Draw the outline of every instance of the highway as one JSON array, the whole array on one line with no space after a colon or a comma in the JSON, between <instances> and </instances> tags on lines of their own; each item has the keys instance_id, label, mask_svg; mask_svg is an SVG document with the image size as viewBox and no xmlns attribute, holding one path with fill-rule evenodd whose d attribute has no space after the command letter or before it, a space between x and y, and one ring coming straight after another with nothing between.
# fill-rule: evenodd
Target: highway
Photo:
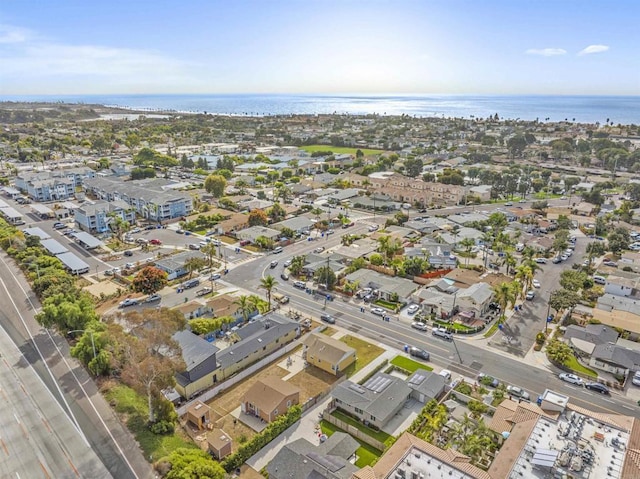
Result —
<instances>
[{"instance_id":1,"label":"highway","mask_svg":"<svg viewBox=\"0 0 640 479\"><path fill-rule=\"evenodd\" d=\"M2 409L0 416L3 426L15 421L20 429L26 431L33 451L48 451L22 464L13 456L0 464L0 477L56 478L75 477L142 479L153 477L151 469L129 432L122 426L112 410L97 390L95 383L82 366L70 356L67 342L56 334L39 326L33 317L40 304L25 280L14 265L12 259L0 252L0 323L3 341L11 341L16 352L2 367L12 366L15 380L2 381L3 393L15 403L22 394L28 394L32 399L21 398L23 410L17 408L15 413L8 407ZM37 466L39 461L43 464L42 472L29 469L24 475L19 473L20 468ZM11 369L0 371L3 377L11 377ZM2 348L3 355L12 350L11 345ZM27 377L30 372L37 376L37 380ZM4 426L0 433L6 444ZM46 388L48 392L39 391L36 387ZM61 456L69 458L60 463ZM30 409L30 418L24 418ZM3 451L0 442L0 458ZM35 397L37 401L29 403ZM52 431L47 430L47 423Z\"/></svg>"}]
</instances>

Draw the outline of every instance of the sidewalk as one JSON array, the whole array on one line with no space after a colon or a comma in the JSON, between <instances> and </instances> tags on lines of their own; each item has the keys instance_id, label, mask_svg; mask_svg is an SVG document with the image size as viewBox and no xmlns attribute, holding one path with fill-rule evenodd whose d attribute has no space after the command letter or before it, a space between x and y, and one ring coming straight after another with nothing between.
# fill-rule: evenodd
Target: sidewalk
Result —
<instances>
[{"instance_id":1,"label":"sidewalk","mask_svg":"<svg viewBox=\"0 0 640 479\"><path fill-rule=\"evenodd\" d=\"M264 447L257 453L245 462L257 472L267 465L284 446L298 439L303 438L316 445L318 441L316 431L316 427L319 421L319 416L329 404L332 398L329 394L324 400L305 412L299 421L285 431L270 443L268 447ZM386 351L348 379L356 383L365 377L379 366L385 359L389 360L399 354L397 351L390 351L382 344L377 344ZM332 336L336 339L348 333L340 330ZM294 359L294 366L300 360Z\"/></svg>"}]
</instances>

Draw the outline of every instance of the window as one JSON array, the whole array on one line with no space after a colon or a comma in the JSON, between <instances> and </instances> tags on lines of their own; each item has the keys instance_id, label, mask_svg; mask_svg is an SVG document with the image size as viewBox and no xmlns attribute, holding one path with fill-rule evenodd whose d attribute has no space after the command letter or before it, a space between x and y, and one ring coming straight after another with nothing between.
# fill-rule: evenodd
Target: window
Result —
<instances>
[{"instance_id":1,"label":"window","mask_svg":"<svg viewBox=\"0 0 640 479\"><path fill-rule=\"evenodd\" d=\"M287 402L287 406L288 408L291 407L292 403L291 400L288 400Z\"/></svg>"},{"instance_id":2,"label":"window","mask_svg":"<svg viewBox=\"0 0 640 479\"><path fill-rule=\"evenodd\" d=\"M358 408L355 408L355 412L358 414L363 414L364 411Z\"/></svg>"},{"instance_id":3,"label":"window","mask_svg":"<svg viewBox=\"0 0 640 479\"><path fill-rule=\"evenodd\" d=\"M375 422L377 420L376 417L375 417L371 415L370 418L371 421Z\"/></svg>"},{"instance_id":4,"label":"window","mask_svg":"<svg viewBox=\"0 0 640 479\"><path fill-rule=\"evenodd\" d=\"M277 416L278 414L278 409L275 409L273 412L273 416Z\"/></svg>"}]
</instances>

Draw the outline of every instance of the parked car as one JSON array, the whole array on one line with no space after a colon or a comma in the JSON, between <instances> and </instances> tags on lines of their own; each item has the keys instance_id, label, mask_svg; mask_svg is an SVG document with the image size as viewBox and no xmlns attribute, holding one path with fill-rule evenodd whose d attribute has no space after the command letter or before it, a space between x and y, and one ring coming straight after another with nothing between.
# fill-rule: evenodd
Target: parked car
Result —
<instances>
[{"instance_id":1,"label":"parked car","mask_svg":"<svg viewBox=\"0 0 640 479\"><path fill-rule=\"evenodd\" d=\"M453 335L444 328L433 328L432 331L432 335L448 341L452 341L453 339Z\"/></svg>"},{"instance_id":2,"label":"parked car","mask_svg":"<svg viewBox=\"0 0 640 479\"><path fill-rule=\"evenodd\" d=\"M209 279L211 281L215 281L220 279L221 277L222 276L218 273L215 273L211 275Z\"/></svg>"},{"instance_id":3,"label":"parked car","mask_svg":"<svg viewBox=\"0 0 640 479\"><path fill-rule=\"evenodd\" d=\"M425 323L419 322L412 322L411 325L412 328L422 331L428 331L429 328L428 327Z\"/></svg>"},{"instance_id":4,"label":"parked car","mask_svg":"<svg viewBox=\"0 0 640 479\"><path fill-rule=\"evenodd\" d=\"M513 386L509 385L507 389L508 394L514 397L528 401L530 400L530 396L528 392L524 391L521 387Z\"/></svg>"},{"instance_id":5,"label":"parked car","mask_svg":"<svg viewBox=\"0 0 640 479\"><path fill-rule=\"evenodd\" d=\"M363 297L363 300L365 303L369 303L375 300L375 295L371 294L367 294Z\"/></svg>"},{"instance_id":6,"label":"parked car","mask_svg":"<svg viewBox=\"0 0 640 479\"><path fill-rule=\"evenodd\" d=\"M119 307L122 308L128 307L131 306L135 306L139 304L138 300L136 299L126 298L128 299L126 299L119 303Z\"/></svg>"},{"instance_id":7,"label":"parked car","mask_svg":"<svg viewBox=\"0 0 640 479\"><path fill-rule=\"evenodd\" d=\"M325 248L321 246L316 248L312 251L315 253L320 253L324 251L325 249Z\"/></svg>"},{"instance_id":8,"label":"parked car","mask_svg":"<svg viewBox=\"0 0 640 479\"><path fill-rule=\"evenodd\" d=\"M615 261L608 260L604 260L602 264L606 266L613 267L617 267L617 263L613 262Z\"/></svg>"},{"instance_id":9,"label":"parked car","mask_svg":"<svg viewBox=\"0 0 640 479\"><path fill-rule=\"evenodd\" d=\"M324 314L320 316L320 319L324 322L328 323L329 324L335 324L336 321L334 317L330 315L328 315Z\"/></svg>"},{"instance_id":10,"label":"parked car","mask_svg":"<svg viewBox=\"0 0 640 479\"><path fill-rule=\"evenodd\" d=\"M600 383L594 382L589 382L591 383L586 383L585 386L587 389L592 390L604 395L610 395L610 392L608 388L604 385Z\"/></svg>"},{"instance_id":11,"label":"parked car","mask_svg":"<svg viewBox=\"0 0 640 479\"><path fill-rule=\"evenodd\" d=\"M129 262L125 264L125 269L131 269L135 268L135 264L130 262Z\"/></svg>"},{"instance_id":12,"label":"parked car","mask_svg":"<svg viewBox=\"0 0 640 479\"><path fill-rule=\"evenodd\" d=\"M291 265L292 261L293 260L290 259L286 260L283 264L284 267L289 267Z\"/></svg>"},{"instance_id":13,"label":"parked car","mask_svg":"<svg viewBox=\"0 0 640 479\"><path fill-rule=\"evenodd\" d=\"M53 228L56 229L63 229L67 227L67 225L61 222L56 222L53 224Z\"/></svg>"},{"instance_id":14,"label":"parked car","mask_svg":"<svg viewBox=\"0 0 640 479\"><path fill-rule=\"evenodd\" d=\"M177 229L176 232L178 234L184 234L185 231L182 229Z\"/></svg>"},{"instance_id":15,"label":"parked car","mask_svg":"<svg viewBox=\"0 0 640 479\"><path fill-rule=\"evenodd\" d=\"M499 386L500 382L495 378L484 373L479 373L478 376L478 380L481 384L493 387L493 388L497 388Z\"/></svg>"},{"instance_id":16,"label":"parked car","mask_svg":"<svg viewBox=\"0 0 640 479\"><path fill-rule=\"evenodd\" d=\"M282 272L280 276L282 280L287 281L289 280L289 276L286 272Z\"/></svg>"},{"instance_id":17,"label":"parked car","mask_svg":"<svg viewBox=\"0 0 640 479\"><path fill-rule=\"evenodd\" d=\"M606 278L602 276L594 275L593 278L593 280L595 284L604 285L606 284Z\"/></svg>"},{"instance_id":18,"label":"parked car","mask_svg":"<svg viewBox=\"0 0 640 479\"><path fill-rule=\"evenodd\" d=\"M535 291L531 290L529 290L526 294L525 299L528 300L533 300L535 297Z\"/></svg>"},{"instance_id":19,"label":"parked car","mask_svg":"<svg viewBox=\"0 0 640 479\"><path fill-rule=\"evenodd\" d=\"M133 256L133 252L130 250L125 250L123 254L125 254L123 255L129 257Z\"/></svg>"},{"instance_id":20,"label":"parked car","mask_svg":"<svg viewBox=\"0 0 640 479\"><path fill-rule=\"evenodd\" d=\"M560 256L560 260L563 261L565 261L569 259L569 256L565 255L567 254L563 254Z\"/></svg>"},{"instance_id":21,"label":"parked car","mask_svg":"<svg viewBox=\"0 0 640 479\"><path fill-rule=\"evenodd\" d=\"M305 282L301 281L295 281L293 284L294 287L300 289L305 289L306 287L306 286Z\"/></svg>"},{"instance_id":22,"label":"parked car","mask_svg":"<svg viewBox=\"0 0 640 479\"><path fill-rule=\"evenodd\" d=\"M246 246L251 244L251 241L249 240L241 240L243 241L239 241L241 242L239 243L241 247Z\"/></svg>"},{"instance_id":23,"label":"parked car","mask_svg":"<svg viewBox=\"0 0 640 479\"><path fill-rule=\"evenodd\" d=\"M212 288L208 287L205 287L197 291L196 292L196 296L200 297L203 296L204 296L212 292Z\"/></svg>"},{"instance_id":24,"label":"parked car","mask_svg":"<svg viewBox=\"0 0 640 479\"><path fill-rule=\"evenodd\" d=\"M422 349L415 347L411 347L410 346L409 351L410 356L416 357L425 360L429 360L430 356L428 352Z\"/></svg>"},{"instance_id":25,"label":"parked car","mask_svg":"<svg viewBox=\"0 0 640 479\"><path fill-rule=\"evenodd\" d=\"M536 258L535 261L538 264L545 264L547 263L547 259L546 258L538 257L540 258Z\"/></svg>"},{"instance_id":26,"label":"parked car","mask_svg":"<svg viewBox=\"0 0 640 479\"><path fill-rule=\"evenodd\" d=\"M378 316L384 316L386 312L385 311L384 309L375 307L377 308L371 308L371 313Z\"/></svg>"},{"instance_id":27,"label":"parked car","mask_svg":"<svg viewBox=\"0 0 640 479\"><path fill-rule=\"evenodd\" d=\"M513 203L511 202L507 202L503 205L508 206L513 206Z\"/></svg>"},{"instance_id":28,"label":"parked car","mask_svg":"<svg viewBox=\"0 0 640 479\"><path fill-rule=\"evenodd\" d=\"M369 225L368 231L370 232L374 232L378 230L379 226L377 225L371 225L370 227Z\"/></svg>"},{"instance_id":29,"label":"parked car","mask_svg":"<svg viewBox=\"0 0 640 479\"><path fill-rule=\"evenodd\" d=\"M277 267L278 263L278 261L274 260L275 261L271 261L270 266L271 269L273 269Z\"/></svg>"},{"instance_id":30,"label":"parked car","mask_svg":"<svg viewBox=\"0 0 640 479\"><path fill-rule=\"evenodd\" d=\"M541 286L541 284L539 280L535 279L533 279L532 284L534 288L540 288Z\"/></svg>"},{"instance_id":31,"label":"parked car","mask_svg":"<svg viewBox=\"0 0 640 479\"><path fill-rule=\"evenodd\" d=\"M192 280L185 281L182 285L182 286L184 289L188 289L193 288L199 285L200 283L199 279L190 279Z\"/></svg>"},{"instance_id":32,"label":"parked car","mask_svg":"<svg viewBox=\"0 0 640 479\"><path fill-rule=\"evenodd\" d=\"M560 373L558 376L559 379L566 382L573 384L582 386L583 384L583 380L579 377L576 375L568 373Z\"/></svg>"},{"instance_id":33,"label":"parked car","mask_svg":"<svg viewBox=\"0 0 640 479\"><path fill-rule=\"evenodd\" d=\"M146 303L150 303L154 302L162 300L161 299L161 295L156 293L147 297L144 302Z\"/></svg>"},{"instance_id":34,"label":"parked car","mask_svg":"<svg viewBox=\"0 0 640 479\"><path fill-rule=\"evenodd\" d=\"M413 304L407 308L407 313L410 315L412 315L418 312L420 308L419 305Z\"/></svg>"},{"instance_id":35,"label":"parked car","mask_svg":"<svg viewBox=\"0 0 640 479\"><path fill-rule=\"evenodd\" d=\"M637 385L635 386L640 386L640 371L636 371L632 379L632 384Z\"/></svg>"},{"instance_id":36,"label":"parked car","mask_svg":"<svg viewBox=\"0 0 640 479\"><path fill-rule=\"evenodd\" d=\"M561 256L556 256L552 259L552 263L554 264L558 264L562 262L563 260Z\"/></svg>"},{"instance_id":37,"label":"parked car","mask_svg":"<svg viewBox=\"0 0 640 479\"><path fill-rule=\"evenodd\" d=\"M153 245L160 245L163 243L158 239L154 239L156 238L149 240L149 243Z\"/></svg>"},{"instance_id":38,"label":"parked car","mask_svg":"<svg viewBox=\"0 0 640 479\"><path fill-rule=\"evenodd\" d=\"M150 242L147 239L143 238L137 238L135 242L141 245L147 244Z\"/></svg>"},{"instance_id":39,"label":"parked car","mask_svg":"<svg viewBox=\"0 0 640 479\"><path fill-rule=\"evenodd\" d=\"M451 373L450 371L446 369L442 369L438 374L445 378L445 382L449 382L451 379L452 374Z\"/></svg>"}]
</instances>

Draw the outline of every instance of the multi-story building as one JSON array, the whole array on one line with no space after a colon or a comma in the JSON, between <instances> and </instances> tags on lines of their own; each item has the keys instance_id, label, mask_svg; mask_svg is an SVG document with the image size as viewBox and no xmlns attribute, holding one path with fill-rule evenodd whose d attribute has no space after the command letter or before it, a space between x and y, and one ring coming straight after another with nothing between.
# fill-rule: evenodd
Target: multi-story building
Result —
<instances>
[{"instance_id":1,"label":"multi-story building","mask_svg":"<svg viewBox=\"0 0 640 479\"><path fill-rule=\"evenodd\" d=\"M355 186L362 187L368 185L368 189L373 192L384 193L393 200L413 205L417 203L424 206L433 205L453 205L458 204L463 201L467 193L467 189L463 186L446 184L434 182L426 182L420 179L414 179L400 175L394 174L386 177L366 177L358 175L350 175L348 179Z\"/></svg>"},{"instance_id":2,"label":"multi-story building","mask_svg":"<svg viewBox=\"0 0 640 479\"><path fill-rule=\"evenodd\" d=\"M95 178L95 171L87 167L71 168L73 169L33 172L23 172L17 175L14 186L26 194L33 200L42 202L66 200L75 197L76 188L82 186L85 181L90 178Z\"/></svg>"},{"instance_id":3,"label":"multi-story building","mask_svg":"<svg viewBox=\"0 0 640 479\"><path fill-rule=\"evenodd\" d=\"M120 180L109 178L94 178L83 182L85 191L100 199L112 202L117 200L121 200L132 208L141 216L152 221L160 222L189 215L193 209L193 202L191 196L185 193L177 192L171 189L171 182L161 179L144 180L124 182Z\"/></svg>"},{"instance_id":4,"label":"multi-story building","mask_svg":"<svg viewBox=\"0 0 640 479\"><path fill-rule=\"evenodd\" d=\"M128 205L121 201L117 200L113 202L99 201L89 204L87 203L76 210L75 217L76 223L80 229L92 233L103 233L109 231L111 222L115 221L115 217L119 217L124 221L132 225L135 223L135 211Z\"/></svg>"}]
</instances>

